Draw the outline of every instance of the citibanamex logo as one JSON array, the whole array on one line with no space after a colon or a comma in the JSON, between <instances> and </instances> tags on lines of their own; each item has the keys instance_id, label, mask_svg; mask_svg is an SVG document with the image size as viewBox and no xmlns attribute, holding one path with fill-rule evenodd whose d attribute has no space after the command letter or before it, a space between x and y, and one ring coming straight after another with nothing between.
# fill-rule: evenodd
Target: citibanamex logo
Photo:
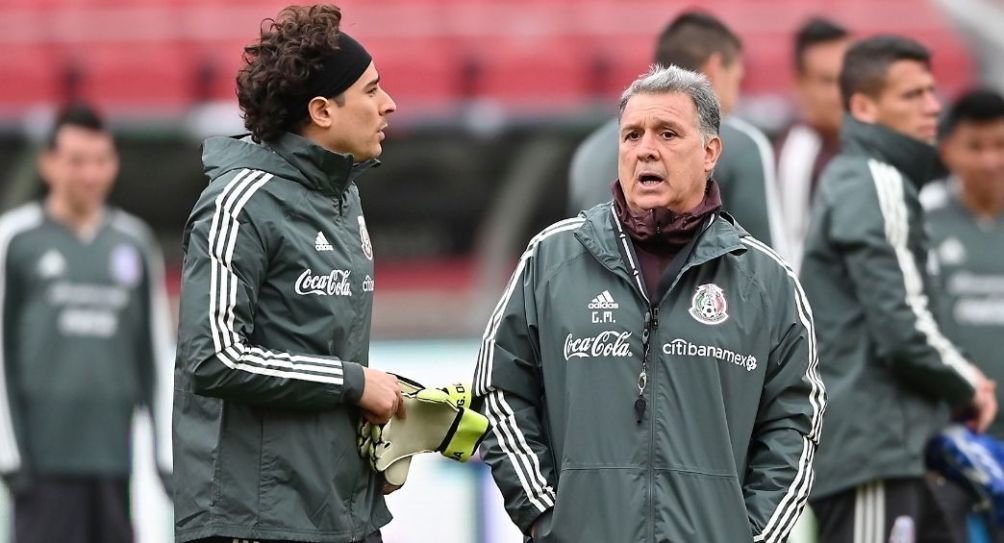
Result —
<instances>
[{"instance_id":1,"label":"citibanamex logo","mask_svg":"<svg viewBox=\"0 0 1004 543\"><path fill-rule=\"evenodd\" d=\"M333 270L327 275L314 275L311 269L306 269L298 278L295 284L295 292L300 295L321 295L352 296L349 280L350 271L344 270Z\"/></svg>"},{"instance_id":2,"label":"citibanamex logo","mask_svg":"<svg viewBox=\"0 0 1004 543\"><path fill-rule=\"evenodd\" d=\"M619 357L631 357L629 338L631 337L631 332L620 332L608 330L591 337L576 338L570 333L566 338L564 345L564 356L567 361L573 358Z\"/></svg>"},{"instance_id":3,"label":"citibanamex logo","mask_svg":"<svg viewBox=\"0 0 1004 543\"><path fill-rule=\"evenodd\" d=\"M721 361L730 363L745 369L750 372L757 368L757 358L753 355L743 354L724 348L716 346L695 344L678 337L671 342L663 345L662 352L667 355L674 356L685 356L703 358L708 357L717 359Z\"/></svg>"}]
</instances>

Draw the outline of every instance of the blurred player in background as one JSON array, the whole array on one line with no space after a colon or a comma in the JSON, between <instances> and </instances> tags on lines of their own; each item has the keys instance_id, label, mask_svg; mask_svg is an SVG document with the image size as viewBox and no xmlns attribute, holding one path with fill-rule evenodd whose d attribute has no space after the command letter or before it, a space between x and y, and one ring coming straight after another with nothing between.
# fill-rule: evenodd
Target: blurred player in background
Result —
<instances>
[{"instance_id":1,"label":"blurred player in background","mask_svg":"<svg viewBox=\"0 0 1004 543\"><path fill-rule=\"evenodd\" d=\"M795 269L799 267L812 199L821 173L839 149L839 131L843 114L838 81L844 53L850 42L849 31L832 21L821 18L812 18L798 29L795 36L794 59L796 75L796 93L801 118L786 130L778 145L778 177L780 200L786 230L789 261Z\"/></svg>"},{"instance_id":2,"label":"blurred player in background","mask_svg":"<svg viewBox=\"0 0 1004 543\"><path fill-rule=\"evenodd\" d=\"M721 124L722 155L713 175L720 188L724 209L734 215L740 224L751 234L784 255L785 236L777 190L773 148L765 136L758 129L730 114L739 100L740 86L744 73L742 43L738 36L719 20L703 12L690 11L682 14L668 24L657 40L654 63L663 66L673 65L706 74L720 101L723 120ZM572 214L610 200L612 183L616 182L618 126L616 118L597 129L579 146L571 163L569 194Z\"/></svg>"},{"instance_id":3,"label":"blurred player in background","mask_svg":"<svg viewBox=\"0 0 1004 543\"><path fill-rule=\"evenodd\" d=\"M941 306L946 334L969 354L988 377L999 383L1004 381L1004 359L1000 347L1004 331L1004 97L994 91L978 90L964 94L952 106L941 125L940 155L951 173L947 179L927 185L921 193L921 200L926 209L932 247L945 297ZM987 431L997 439L1004 440L1004 425L998 417ZM991 529L996 541L1004 541L1004 532ZM998 405L1004 400L1004 390L997 388Z\"/></svg>"},{"instance_id":4,"label":"blurred player in background","mask_svg":"<svg viewBox=\"0 0 1004 543\"><path fill-rule=\"evenodd\" d=\"M841 130L841 150L822 175L811 219L800 276L818 322L820 368L830 396L825 425L828 438L820 445L812 507L819 519L820 543L886 543L892 531L915 532L918 542L963 541L959 528L936 498L930 480L925 478L924 449L930 437L948 422L949 408L972 410L972 426L982 430L993 421L997 408L993 384L947 340L935 319L931 305L934 279L926 274L928 250L918 193L920 186L938 174L935 141L939 107L928 50L915 41L897 36L879 36L854 43L844 58L840 81L845 118Z\"/></svg>"},{"instance_id":5,"label":"blurred player in background","mask_svg":"<svg viewBox=\"0 0 1004 543\"><path fill-rule=\"evenodd\" d=\"M932 245L946 294L944 319L947 335L959 344L988 375L998 383L1004 381L1004 357L1000 348L1004 332L1004 98L996 92L980 90L967 93L955 102L942 123L941 157L951 173L947 179L927 186L920 195L926 209ZM998 418L988 431L999 439L1004 439L1004 423ZM998 388L999 403L1004 392Z\"/></svg>"},{"instance_id":6,"label":"blurred player in background","mask_svg":"<svg viewBox=\"0 0 1004 543\"><path fill-rule=\"evenodd\" d=\"M290 6L263 23L259 41L245 48L245 64L237 78L238 98L250 136L209 138L203 145L203 163L210 181L191 213L185 231L174 427L177 474L175 520L176 541L208 540L303 541L337 543L382 541L379 529L392 519L384 500L384 481L356 451L356 427L361 417L378 424L404 412L396 377L368 368L374 278L372 249L355 180L378 162L388 118L397 106L381 86L377 67L363 46L341 31L342 13L335 5Z\"/></svg>"},{"instance_id":7,"label":"blurred player in background","mask_svg":"<svg viewBox=\"0 0 1004 543\"><path fill-rule=\"evenodd\" d=\"M169 376L172 335L161 253L149 228L138 219L105 203L118 172L118 156L113 138L94 111L81 105L61 112L40 160L41 175L49 189L43 201L24 205L0 217L0 324L2 374L0 378L0 472L13 495L15 542L126 543L133 541L130 517L131 424L136 408L151 409L156 429L169 420L169 393L158 393L161 373ZM158 433L158 466L165 477L171 468L167 434Z\"/></svg>"}]
</instances>

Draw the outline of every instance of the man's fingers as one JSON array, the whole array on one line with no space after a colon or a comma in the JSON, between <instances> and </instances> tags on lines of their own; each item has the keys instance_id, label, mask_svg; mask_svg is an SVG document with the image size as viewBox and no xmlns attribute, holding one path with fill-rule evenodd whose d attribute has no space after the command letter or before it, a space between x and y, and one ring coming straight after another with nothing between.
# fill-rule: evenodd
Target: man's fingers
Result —
<instances>
[{"instance_id":1,"label":"man's fingers","mask_svg":"<svg viewBox=\"0 0 1004 543\"><path fill-rule=\"evenodd\" d=\"M404 399L400 389L397 394L397 403L396 414L397 418L402 419L406 419L406 412Z\"/></svg>"},{"instance_id":2,"label":"man's fingers","mask_svg":"<svg viewBox=\"0 0 1004 543\"><path fill-rule=\"evenodd\" d=\"M998 409L995 396L989 391L984 394L983 400L978 403L978 407L976 419L976 430L981 433L987 429L996 417Z\"/></svg>"},{"instance_id":3,"label":"man's fingers","mask_svg":"<svg viewBox=\"0 0 1004 543\"><path fill-rule=\"evenodd\" d=\"M984 432L992 424L996 417L998 413L998 406L995 398L991 397L991 401L989 403L989 407L983 429Z\"/></svg>"},{"instance_id":4,"label":"man's fingers","mask_svg":"<svg viewBox=\"0 0 1004 543\"><path fill-rule=\"evenodd\" d=\"M369 422L373 424L380 425L386 424L390 419L390 415L385 416L376 414L369 411L363 411L363 415L365 419Z\"/></svg>"}]
</instances>

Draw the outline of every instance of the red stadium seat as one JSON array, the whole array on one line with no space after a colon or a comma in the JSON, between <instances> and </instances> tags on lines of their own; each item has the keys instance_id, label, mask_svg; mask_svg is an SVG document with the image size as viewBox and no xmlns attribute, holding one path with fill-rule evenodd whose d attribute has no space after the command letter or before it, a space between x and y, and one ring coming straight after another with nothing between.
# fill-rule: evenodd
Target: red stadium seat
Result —
<instances>
[{"instance_id":1,"label":"red stadium seat","mask_svg":"<svg viewBox=\"0 0 1004 543\"><path fill-rule=\"evenodd\" d=\"M551 107L556 104L580 105L599 97L614 97L651 62L652 44L663 24L686 7L649 0L341 0L346 30L361 39L373 53L387 88L400 103L448 105L467 98L485 98L515 106ZM0 15L7 45L0 66L10 84L0 85L0 107L7 110L28 104L62 100L68 61L79 69L81 94L113 108L182 107L200 99L234 99L234 77L241 64L242 46L257 37L257 24L288 4L288 0L3 0ZM850 0L826 3L797 0L709 0L699 5L730 24L744 40L747 75L743 89L750 94L786 94L792 82L791 42L793 29L809 16L821 12L849 26L859 37L885 31L916 37L932 48L939 85L950 93L969 84L975 67L963 43L933 4L911 0Z\"/></svg>"},{"instance_id":2,"label":"red stadium seat","mask_svg":"<svg viewBox=\"0 0 1004 543\"><path fill-rule=\"evenodd\" d=\"M180 48L162 43L135 43L126 45L114 44L86 44L66 51L66 58L78 67L80 74L79 96L105 107L148 108L184 106L193 100L196 90L193 66Z\"/></svg>"},{"instance_id":3,"label":"red stadium seat","mask_svg":"<svg viewBox=\"0 0 1004 543\"><path fill-rule=\"evenodd\" d=\"M34 105L59 102L62 83L60 73L48 47L42 46L28 46L8 45L0 57L0 73L5 81L0 87L0 107L7 109L18 109Z\"/></svg>"}]
</instances>

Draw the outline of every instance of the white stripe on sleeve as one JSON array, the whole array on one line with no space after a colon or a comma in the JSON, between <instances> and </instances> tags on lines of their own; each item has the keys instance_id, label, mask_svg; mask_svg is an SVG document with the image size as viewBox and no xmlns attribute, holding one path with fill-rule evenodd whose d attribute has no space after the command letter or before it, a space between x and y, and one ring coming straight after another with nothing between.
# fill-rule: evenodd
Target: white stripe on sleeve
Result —
<instances>
[{"instance_id":1,"label":"white stripe on sleeve","mask_svg":"<svg viewBox=\"0 0 1004 543\"><path fill-rule=\"evenodd\" d=\"M513 293L520 286L527 263L534 254L541 241L555 234L578 229L585 220L578 217L557 222L545 229L532 239L522 256L489 320L484 334L475 374L475 395L485 396L485 413L493 425L493 431L503 451L509 460L529 501L542 512L554 505L554 491L542 473L539 460L533 452L516 422L513 410L505 399L503 391L495 388L492 382L494 367L495 337Z\"/></svg>"},{"instance_id":2,"label":"white stripe on sleeve","mask_svg":"<svg viewBox=\"0 0 1004 543\"><path fill-rule=\"evenodd\" d=\"M904 283L906 302L914 316L915 327L923 336L929 346L937 352L942 362L952 368L975 389L978 379L976 371L941 332L929 308L929 300L924 291L923 280L913 256L908 247L909 233L908 211L906 206L902 174L892 166L872 159L869 165L878 196L880 207L885 223L885 232L887 240L894 249Z\"/></svg>"},{"instance_id":3,"label":"white stripe on sleeve","mask_svg":"<svg viewBox=\"0 0 1004 543\"><path fill-rule=\"evenodd\" d=\"M799 320L806 331L808 346L808 358L806 372L806 377L811 385L809 399L813 409L809 435L802 437L802 451L798 464L798 470L790 486L761 532L753 540L758 542L779 543L784 540L796 522L808 499L814 477L812 466L825 410L825 388L818 372L818 360L814 324L810 306L795 273L777 253L755 238L743 237L743 243L767 255L779 265L792 281L794 299Z\"/></svg>"},{"instance_id":4,"label":"white stripe on sleeve","mask_svg":"<svg viewBox=\"0 0 1004 543\"><path fill-rule=\"evenodd\" d=\"M269 376L330 384L341 386L343 382L342 366L339 360L274 352L245 345L234 328L236 303L239 284L237 275L233 269L233 256L241 225L238 218L243 208L254 194L271 179L273 175L258 171L244 170L231 180L218 197L208 239L211 264L211 276L209 316L214 345L221 361L232 369Z\"/></svg>"}]
</instances>

